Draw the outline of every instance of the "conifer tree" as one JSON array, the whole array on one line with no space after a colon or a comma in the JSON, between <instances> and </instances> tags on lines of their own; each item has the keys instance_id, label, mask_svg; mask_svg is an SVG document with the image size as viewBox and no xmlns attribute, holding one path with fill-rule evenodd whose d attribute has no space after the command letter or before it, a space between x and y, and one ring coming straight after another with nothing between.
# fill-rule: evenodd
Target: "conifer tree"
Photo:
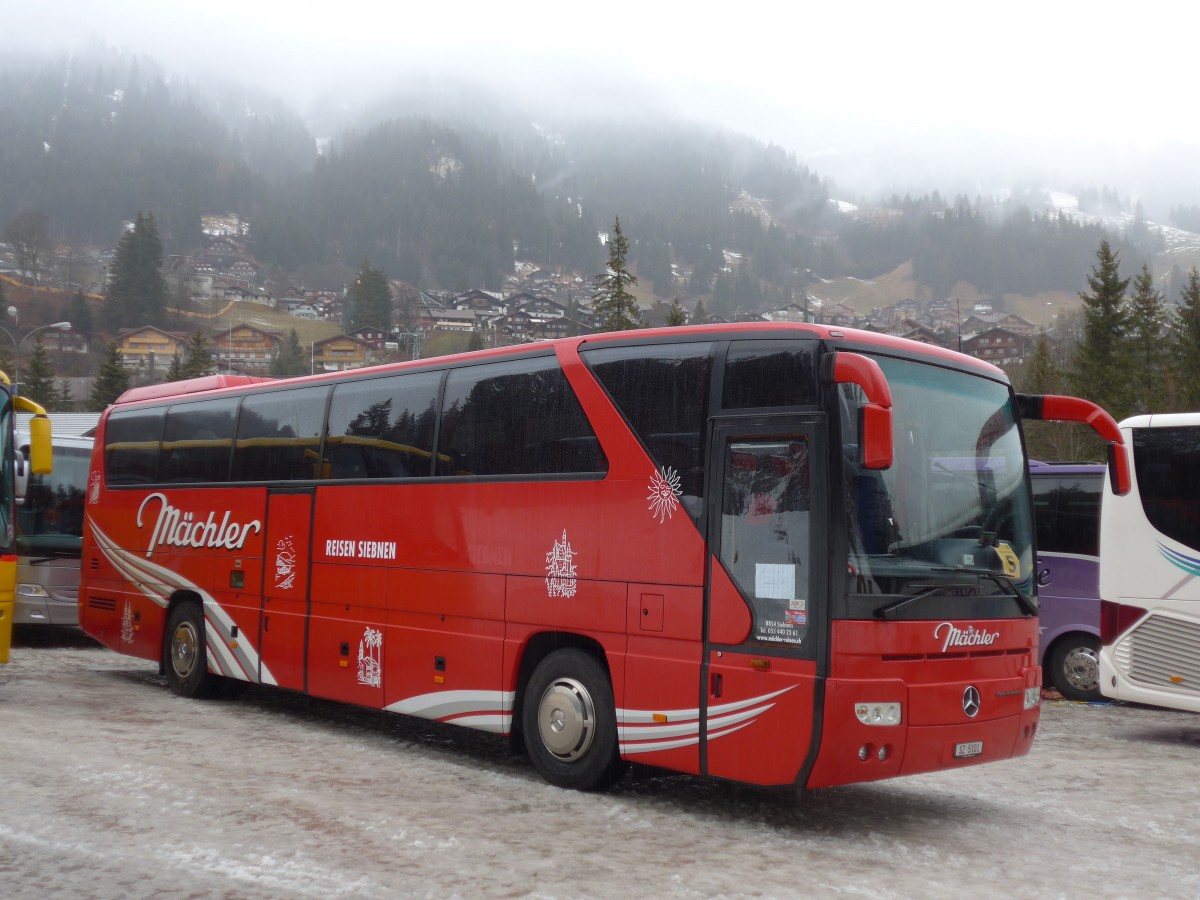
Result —
<instances>
[{"instance_id":1,"label":"conifer tree","mask_svg":"<svg viewBox=\"0 0 1200 900\"><path fill-rule=\"evenodd\" d=\"M692 324L707 324L709 321L709 316L702 300L697 300L696 304L693 311L692 320Z\"/></svg>"},{"instance_id":2,"label":"conifer tree","mask_svg":"<svg viewBox=\"0 0 1200 900\"><path fill-rule=\"evenodd\" d=\"M1185 278L1181 291L1174 337L1170 350L1172 359L1172 368L1178 388L1178 403L1183 409L1192 410L1200 408L1200 270L1193 266Z\"/></svg>"},{"instance_id":3,"label":"conifer tree","mask_svg":"<svg viewBox=\"0 0 1200 900\"><path fill-rule=\"evenodd\" d=\"M164 379L168 383L182 380L184 379L182 359L178 351L173 354L171 362L165 374Z\"/></svg>"},{"instance_id":4,"label":"conifer tree","mask_svg":"<svg viewBox=\"0 0 1200 900\"><path fill-rule=\"evenodd\" d=\"M303 359L304 355L296 329L292 328L282 344L278 353L272 361L269 368L269 374L274 377L287 378L309 373L311 362Z\"/></svg>"},{"instance_id":5,"label":"conifer tree","mask_svg":"<svg viewBox=\"0 0 1200 900\"><path fill-rule=\"evenodd\" d=\"M665 324L670 327L677 327L686 324L686 315L678 298L674 298L665 318Z\"/></svg>"},{"instance_id":6,"label":"conifer tree","mask_svg":"<svg viewBox=\"0 0 1200 900\"><path fill-rule=\"evenodd\" d=\"M1099 404L1119 420L1126 409L1128 372L1122 346L1128 332L1128 314L1124 307L1125 292L1131 279L1120 279L1118 254L1112 250L1107 240L1102 240L1097 253L1097 262L1087 280L1091 292L1079 292L1083 304L1084 326L1083 338L1076 350L1073 369L1075 390L1078 394Z\"/></svg>"},{"instance_id":7,"label":"conifer tree","mask_svg":"<svg viewBox=\"0 0 1200 900\"><path fill-rule=\"evenodd\" d=\"M1144 263L1141 270L1132 282L1133 291L1129 301L1129 330L1125 350L1128 358L1126 364L1129 375L1129 411L1133 413L1153 412L1161 396L1166 355L1163 333L1166 323L1166 311L1161 294L1156 290L1153 275Z\"/></svg>"},{"instance_id":8,"label":"conifer tree","mask_svg":"<svg viewBox=\"0 0 1200 900\"><path fill-rule=\"evenodd\" d=\"M372 327L381 329L386 333L390 333L392 322L392 295L386 274L381 270L372 267L368 259L364 259L354 280L347 291L344 307L344 319L346 330L351 331L361 327Z\"/></svg>"},{"instance_id":9,"label":"conifer tree","mask_svg":"<svg viewBox=\"0 0 1200 900\"><path fill-rule=\"evenodd\" d=\"M153 214L145 215L139 213L132 230L126 231L118 242L108 287L105 315L110 328L133 327L157 323L161 320L168 292L166 281L162 273L162 246Z\"/></svg>"},{"instance_id":10,"label":"conifer tree","mask_svg":"<svg viewBox=\"0 0 1200 900\"><path fill-rule=\"evenodd\" d=\"M130 372L123 366L118 342L114 341L107 346L105 358L101 364L89 396L89 405L92 411L101 412L128 389L130 384Z\"/></svg>"},{"instance_id":11,"label":"conifer tree","mask_svg":"<svg viewBox=\"0 0 1200 900\"><path fill-rule=\"evenodd\" d=\"M74 409L75 404L68 381L64 378L59 381L59 389L53 410L66 412Z\"/></svg>"},{"instance_id":12,"label":"conifer tree","mask_svg":"<svg viewBox=\"0 0 1200 900\"><path fill-rule=\"evenodd\" d=\"M640 328L640 313L636 299L626 288L637 284L637 278L629 272L626 262L628 251L628 240L623 233L618 216L614 223L613 233L608 240L609 259L606 273L596 276L596 285L593 292L593 309L598 322L607 330L627 330Z\"/></svg>"},{"instance_id":13,"label":"conifer tree","mask_svg":"<svg viewBox=\"0 0 1200 900\"><path fill-rule=\"evenodd\" d=\"M54 370L39 334L36 339L28 364L23 374L20 392L45 407L53 407L57 394Z\"/></svg>"},{"instance_id":14,"label":"conifer tree","mask_svg":"<svg viewBox=\"0 0 1200 900\"><path fill-rule=\"evenodd\" d=\"M67 321L71 322L72 330L87 336L91 335L93 328L93 320L91 310L81 289L73 295L67 303L63 318Z\"/></svg>"},{"instance_id":15,"label":"conifer tree","mask_svg":"<svg viewBox=\"0 0 1200 900\"><path fill-rule=\"evenodd\" d=\"M185 357L182 369L182 375L184 379L206 376L213 373L213 359L209 339L202 331L196 330L191 336L185 350Z\"/></svg>"}]
</instances>

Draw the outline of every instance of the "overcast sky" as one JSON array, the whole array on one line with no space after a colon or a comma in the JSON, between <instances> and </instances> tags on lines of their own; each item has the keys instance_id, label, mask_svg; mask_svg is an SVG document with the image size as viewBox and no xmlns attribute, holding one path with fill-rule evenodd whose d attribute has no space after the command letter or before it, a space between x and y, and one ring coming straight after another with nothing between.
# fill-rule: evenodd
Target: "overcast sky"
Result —
<instances>
[{"instance_id":1,"label":"overcast sky","mask_svg":"<svg viewBox=\"0 0 1200 900\"><path fill-rule=\"evenodd\" d=\"M301 111L322 88L378 87L414 70L427 75L468 72L527 98L565 95L583 102L609 102L612 90L785 145L821 173L870 181L971 178L987 189L989 180L1015 177L1024 168L1043 178L1094 178L1136 194L1140 180L1168 175L1188 181L1184 194L1199 186L1195 165L1173 173L1139 171L1161 148L1182 142L1200 148L1200 120L1195 99L1200 6L1181 0L1148 0L1119 4L1103 0L821 0L698 2L611 0L595 3L464 0L440 3L303 0L45 0L23 4L5 0L4 31L34 49L68 49L93 39L153 56L169 69L191 74L201 67L246 79L283 95Z\"/></svg>"}]
</instances>

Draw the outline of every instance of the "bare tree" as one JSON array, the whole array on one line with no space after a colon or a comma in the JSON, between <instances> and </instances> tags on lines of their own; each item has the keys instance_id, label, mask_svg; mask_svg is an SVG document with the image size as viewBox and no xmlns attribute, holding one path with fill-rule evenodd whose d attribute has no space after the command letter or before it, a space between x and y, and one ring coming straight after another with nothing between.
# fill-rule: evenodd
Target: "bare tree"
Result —
<instances>
[{"instance_id":1,"label":"bare tree","mask_svg":"<svg viewBox=\"0 0 1200 900\"><path fill-rule=\"evenodd\" d=\"M40 271L52 249L47 214L40 210L22 210L4 226L3 233L4 241L12 246L16 261L24 279L36 283Z\"/></svg>"}]
</instances>

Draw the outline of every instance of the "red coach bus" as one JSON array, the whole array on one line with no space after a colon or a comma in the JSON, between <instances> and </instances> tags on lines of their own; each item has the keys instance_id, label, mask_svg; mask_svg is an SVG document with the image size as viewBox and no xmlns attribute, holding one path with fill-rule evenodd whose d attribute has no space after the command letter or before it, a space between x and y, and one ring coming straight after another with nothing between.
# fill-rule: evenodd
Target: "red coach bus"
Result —
<instances>
[{"instance_id":1,"label":"red coach bus","mask_svg":"<svg viewBox=\"0 0 1200 900\"><path fill-rule=\"evenodd\" d=\"M119 652L159 661L172 690L188 697L214 693L234 679L509 735L548 781L568 788L603 788L630 762L766 785L829 786L1009 758L1028 752L1041 709L1031 496L1021 417L1090 421L1109 441L1121 442L1112 418L1084 400L1016 396L1001 370L951 351L869 333L763 323L604 334L284 381L219 377L132 390L107 410L97 430L87 501L79 622L88 633Z\"/></svg>"}]
</instances>

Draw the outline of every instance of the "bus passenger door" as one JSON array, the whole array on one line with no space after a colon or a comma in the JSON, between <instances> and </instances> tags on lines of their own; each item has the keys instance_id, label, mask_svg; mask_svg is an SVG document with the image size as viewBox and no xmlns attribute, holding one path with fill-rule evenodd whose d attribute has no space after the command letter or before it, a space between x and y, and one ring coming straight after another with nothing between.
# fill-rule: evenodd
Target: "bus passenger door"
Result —
<instances>
[{"instance_id":1,"label":"bus passenger door","mask_svg":"<svg viewBox=\"0 0 1200 900\"><path fill-rule=\"evenodd\" d=\"M306 687L304 666L307 624L313 491L272 492L268 494L260 643L261 681L302 692Z\"/></svg>"},{"instance_id":2,"label":"bus passenger door","mask_svg":"<svg viewBox=\"0 0 1200 900\"><path fill-rule=\"evenodd\" d=\"M816 414L801 416L766 416L716 422L709 454L707 627L703 693L703 763L706 774L762 784L791 784L803 769L814 739L818 652L826 628L828 496L824 418Z\"/></svg>"}]
</instances>

